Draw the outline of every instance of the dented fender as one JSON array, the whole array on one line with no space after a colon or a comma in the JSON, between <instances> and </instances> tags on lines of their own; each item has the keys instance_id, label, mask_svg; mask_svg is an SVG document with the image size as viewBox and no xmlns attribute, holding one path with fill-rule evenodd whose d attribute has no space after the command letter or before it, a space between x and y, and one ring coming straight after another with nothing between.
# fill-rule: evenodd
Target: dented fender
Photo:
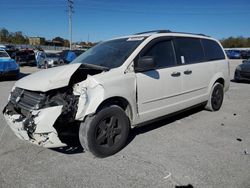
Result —
<instances>
[{"instance_id":1,"label":"dented fender","mask_svg":"<svg viewBox=\"0 0 250 188\"><path fill-rule=\"evenodd\" d=\"M96 80L93 77L89 76L87 76L89 77L85 80L75 85L73 93L79 97L78 107L75 119L78 120L83 120L86 115L94 113L98 107L104 99L104 87Z\"/></svg>"},{"instance_id":2,"label":"dented fender","mask_svg":"<svg viewBox=\"0 0 250 188\"><path fill-rule=\"evenodd\" d=\"M114 97L118 97L127 100L129 107L131 111L131 127L135 124L138 119L137 113L136 98L136 79L134 73L121 74L120 72L112 73L113 78L106 74L105 76L103 75L88 76L86 80L79 83L75 84L73 93L79 97L78 107L76 115L74 119L82 121L88 115L94 114L100 105L106 100Z\"/></svg>"}]
</instances>

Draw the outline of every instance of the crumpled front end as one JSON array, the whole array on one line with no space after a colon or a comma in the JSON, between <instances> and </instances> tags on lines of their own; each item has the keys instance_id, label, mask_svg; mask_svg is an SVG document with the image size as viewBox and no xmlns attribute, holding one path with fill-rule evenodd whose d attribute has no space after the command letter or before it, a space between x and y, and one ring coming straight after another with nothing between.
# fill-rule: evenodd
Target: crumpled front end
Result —
<instances>
[{"instance_id":1,"label":"crumpled front end","mask_svg":"<svg viewBox=\"0 0 250 188\"><path fill-rule=\"evenodd\" d=\"M69 105L67 100L72 100L71 104L73 100L77 103L77 99L73 97L73 99L68 99L71 95L64 95L59 92L54 93L50 93L34 92L26 90L19 88L14 88L9 98L9 101L3 112L5 119L8 124L14 132L20 139L25 140L37 145L50 148L57 147L65 146L66 144L61 141L59 137L59 131L54 127L55 123L59 118L62 121L64 115L68 115L73 112ZM67 96L67 99L63 98L63 97ZM70 121L70 120L67 116L67 120Z\"/></svg>"},{"instance_id":2,"label":"crumpled front end","mask_svg":"<svg viewBox=\"0 0 250 188\"><path fill-rule=\"evenodd\" d=\"M65 144L61 142L58 136L58 134L53 125L58 117L60 116L62 110L62 106L57 106L43 109L34 111L28 116L30 117L25 117L21 115L16 113L13 108L9 107L12 104L8 104L5 109L4 112L4 116L6 121L10 127L16 135L18 137L23 140L25 140L37 145L50 148L52 147L56 147L65 146Z\"/></svg>"},{"instance_id":3,"label":"crumpled front end","mask_svg":"<svg viewBox=\"0 0 250 188\"><path fill-rule=\"evenodd\" d=\"M38 80L39 74L34 75L17 82L10 95L8 103L3 112L5 119L11 128L19 138L44 147L59 147L69 145L72 139L68 137L72 137L78 136L80 121L82 121L86 115L93 113L102 100L104 91L102 86L90 76L103 72L103 70L98 70L86 67L80 67L77 65L78 68L71 77L63 77L63 82L58 78L53 79L49 76L55 71L61 70L56 68L52 71L45 72L46 77L41 77L45 83L51 83L47 88L47 84L41 85L34 82ZM64 81L68 78L67 82ZM50 79L54 80L53 83ZM90 101L92 102L90 106Z\"/></svg>"}]
</instances>

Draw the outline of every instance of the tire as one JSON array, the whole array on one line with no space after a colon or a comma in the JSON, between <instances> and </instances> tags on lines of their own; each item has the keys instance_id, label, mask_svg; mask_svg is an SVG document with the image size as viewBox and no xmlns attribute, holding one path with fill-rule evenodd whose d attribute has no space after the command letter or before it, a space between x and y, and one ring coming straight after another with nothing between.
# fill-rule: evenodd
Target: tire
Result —
<instances>
[{"instance_id":1,"label":"tire","mask_svg":"<svg viewBox=\"0 0 250 188\"><path fill-rule=\"evenodd\" d=\"M211 90L211 92L209 98L209 99L205 108L206 109L210 111L218 111L221 107L223 102L224 96L224 90L223 85L217 82L213 85L213 86Z\"/></svg>"},{"instance_id":2,"label":"tire","mask_svg":"<svg viewBox=\"0 0 250 188\"><path fill-rule=\"evenodd\" d=\"M93 116L87 117L84 122L81 123L79 131L79 139L82 146L86 152L96 157L101 157L99 158L107 157L116 153L122 149L125 145L127 140L130 128L130 123L129 119L123 109L116 105L112 105L104 108L98 112Z\"/></svg>"}]
</instances>

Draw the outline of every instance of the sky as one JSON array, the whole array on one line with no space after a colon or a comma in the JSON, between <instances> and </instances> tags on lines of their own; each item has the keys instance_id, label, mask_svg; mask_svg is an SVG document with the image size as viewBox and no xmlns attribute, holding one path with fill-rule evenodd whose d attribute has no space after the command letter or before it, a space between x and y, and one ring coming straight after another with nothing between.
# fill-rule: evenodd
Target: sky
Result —
<instances>
[{"instance_id":1,"label":"sky","mask_svg":"<svg viewBox=\"0 0 250 188\"><path fill-rule=\"evenodd\" d=\"M146 31L162 29L168 29L172 31L198 33L206 34L215 38L220 39L226 38L232 36L236 37L239 36L250 37L250 26L249 22L250 12L250 0L211 0L209 1L197 0L106 0L74 0L74 12L72 21L73 31L73 42L87 41L96 42L107 40L111 38ZM5 28L12 32L22 31L24 35L45 37L47 39L52 39L58 36L68 39L69 35L68 23L67 0L0 0L0 28Z\"/></svg>"}]
</instances>

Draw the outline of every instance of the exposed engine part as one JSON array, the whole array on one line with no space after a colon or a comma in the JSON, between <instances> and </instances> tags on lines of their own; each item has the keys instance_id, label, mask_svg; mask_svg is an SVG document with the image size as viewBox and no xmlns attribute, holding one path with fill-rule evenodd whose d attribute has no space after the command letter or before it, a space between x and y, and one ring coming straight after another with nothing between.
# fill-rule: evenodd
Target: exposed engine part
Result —
<instances>
[{"instance_id":1,"label":"exposed engine part","mask_svg":"<svg viewBox=\"0 0 250 188\"><path fill-rule=\"evenodd\" d=\"M69 86L73 86L73 85L82 81L86 80L87 76L90 75L95 75L100 73L104 71L103 69L97 69L89 67L84 66L84 64L82 64L75 72L71 77L69 84Z\"/></svg>"},{"instance_id":2,"label":"exposed engine part","mask_svg":"<svg viewBox=\"0 0 250 188\"><path fill-rule=\"evenodd\" d=\"M28 118L26 118L23 123L23 127L25 131L26 130L28 132L29 136L33 133L35 132L36 126L35 121L34 123L34 118L32 117Z\"/></svg>"},{"instance_id":3,"label":"exposed engine part","mask_svg":"<svg viewBox=\"0 0 250 188\"><path fill-rule=\"evenodd\" d=\"M64 119L66 119L68 123L69 122L75 121L74 120L76 114L78 101L78 99L80 97L73 95L72 89L71 88L69 92L69 89L67 92L63 93L58 93L53 96L49 99L47 104L45 105L53 106L57 106L61 105L63 106L61 115L59 118L63 120Z\"/></svg>"}]
</instances>

